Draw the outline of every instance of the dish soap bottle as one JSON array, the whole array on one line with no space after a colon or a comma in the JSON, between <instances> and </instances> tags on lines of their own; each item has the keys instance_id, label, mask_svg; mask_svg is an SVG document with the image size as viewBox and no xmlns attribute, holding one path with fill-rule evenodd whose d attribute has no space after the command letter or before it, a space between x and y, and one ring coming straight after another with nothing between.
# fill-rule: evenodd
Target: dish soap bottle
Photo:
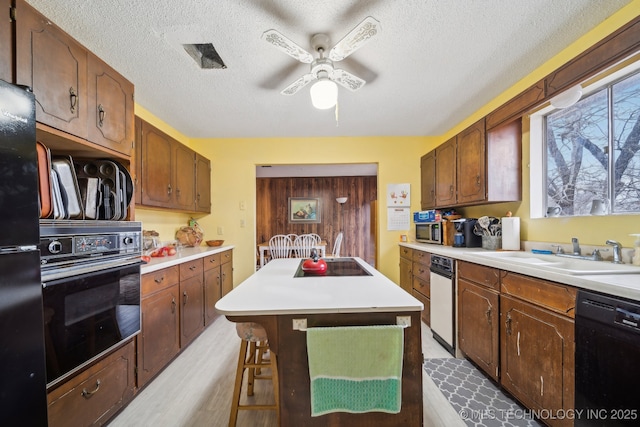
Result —
<instances>
[{"instance_id":1,"label":"dish soap bottle","mask_svg":"<svg viewBox=\"0 0 640 427\"><path fill-rule=\"evenodd\" d=\"M632 257L632 264L638 266L640 266L640 234L631 234L631 235L636 237L636 239L634 243L634 253Z\"/></svg>"}]
</instances>

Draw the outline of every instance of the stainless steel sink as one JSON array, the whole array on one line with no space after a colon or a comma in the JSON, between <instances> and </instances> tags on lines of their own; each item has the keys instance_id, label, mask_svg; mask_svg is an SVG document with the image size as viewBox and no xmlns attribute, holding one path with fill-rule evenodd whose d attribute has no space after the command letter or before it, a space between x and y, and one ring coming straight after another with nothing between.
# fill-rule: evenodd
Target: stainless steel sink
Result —
<instances>
[{"instance_id":1,"label":"stainless steel sink","mask_svg":"<svg viewBox=\"0 0 640 427\"><path fill-rule=\"evenodd\" d=\"M640 274L640 267L627 264L615 264L608 261L597 261L559 257L555 255L534 254L529 252L515 252L469 252L466 254L485 258L489 258L511 262L524 265L534 266L543 270L571 275L599 275L622 274Z\"/></svg>"}]
</instances>

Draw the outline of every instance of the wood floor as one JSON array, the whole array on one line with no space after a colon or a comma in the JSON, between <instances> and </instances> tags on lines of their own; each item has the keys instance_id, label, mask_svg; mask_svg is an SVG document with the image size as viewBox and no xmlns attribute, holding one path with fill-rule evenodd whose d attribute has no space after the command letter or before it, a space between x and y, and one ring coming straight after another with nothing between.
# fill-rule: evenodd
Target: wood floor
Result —
<instances>
[{"instance_id":1,"label":"wood floor","mask_svg":"<svg viewBox=\"0 0 640 427\"><path fill-rule=\"evenodd\" d=\"M156 427L215 427L228 425L234 379L240 343L233 324L221 315L131 402L108 426L115 427L151 426ZM464 423L427 375L423 374L424 427L452 426L465 427ZM278 425L274 411L239 411L237 427L272 427ZM422 323L422 337L423 353L426 358L452 357L432 337L428 327ZM270 381L258 381L255 387L255 397L258 403L272 403L273 395ZM240 402L246 402L246 394Z\"/></svg>"}]
</instances>

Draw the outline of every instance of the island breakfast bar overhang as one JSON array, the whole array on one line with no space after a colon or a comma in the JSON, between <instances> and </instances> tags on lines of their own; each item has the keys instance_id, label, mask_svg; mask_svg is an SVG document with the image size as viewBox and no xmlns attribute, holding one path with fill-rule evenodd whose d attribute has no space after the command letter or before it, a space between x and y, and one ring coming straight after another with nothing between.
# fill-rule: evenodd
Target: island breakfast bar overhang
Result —
<instances>
[{"instance_id":1,"label":"island breakfast bar overhang","mask_svg":"<svg viewBox=\"0 0 640 427\"><path fill-rule=\"evenodd\" d=\"M255 322L261 324L267 332L271 351L277 355L280 404L280 426L421 426L423 418L422 377L423 356L422 351L420 314L423 304L393 282L359 258L354 258L370 275L363 276L293 277L301 261L297 259L277 259L270 262L216 303L216 310L234 322ZM397 324L398 317L410 319L410 326L404 329L404 345L402 379L402 410L397 414L370 412L358 414L338 412L311 418L310 383L305 330L293 329L293 319L306 319L307 327L359 326Z\"/></svg>"}]
</instances>

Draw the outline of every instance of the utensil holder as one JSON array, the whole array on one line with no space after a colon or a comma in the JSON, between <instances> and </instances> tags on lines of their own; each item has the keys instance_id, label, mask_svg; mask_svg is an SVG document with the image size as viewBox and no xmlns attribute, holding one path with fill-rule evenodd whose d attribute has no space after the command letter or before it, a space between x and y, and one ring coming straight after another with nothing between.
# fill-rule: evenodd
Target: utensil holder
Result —
<instances>
[{"instance_id":1,"label":"utensil holder","mask_svg":"<svg viewBox=\"0 0 640 427\"><path fill-rule=\"evenodd\" d=\"M484 235L482 237L482 247L483 249L492 250L497 250L501 248L502 242L502 236Z\"/></svg>"}]
</instances>

